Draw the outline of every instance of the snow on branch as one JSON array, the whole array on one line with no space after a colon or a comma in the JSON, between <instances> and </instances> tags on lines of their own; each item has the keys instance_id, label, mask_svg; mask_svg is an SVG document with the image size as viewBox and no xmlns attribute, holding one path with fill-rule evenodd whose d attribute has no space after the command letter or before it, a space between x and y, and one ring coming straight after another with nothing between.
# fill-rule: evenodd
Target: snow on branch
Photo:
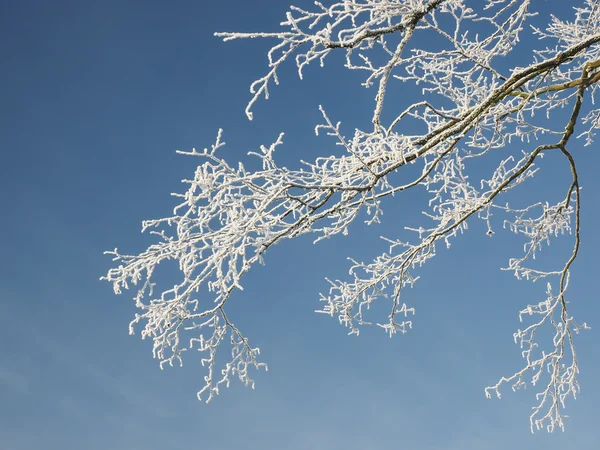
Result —
<instances>
[{"instance_id":1,"label":"snow on branch","mask_svg":"<svg viewBox=\"0 0 600 450\"><path fill-rule=\"evenodd\" d=\"M568 312L566 294L572 266L580 248L580 185L572 142L579 136L592 144L600 113L593 107L600 75L600 7L594 0L578 1L571 17L554 17L546 28L529 28L528 21L537 14L534 0L346 0L327 3L316 2L312 11L292 6L278 32L216 33L225 40L265 37L275 42L269 51L267 74L252 83L247 115L252 118L251 108L260 97L268 98L270 83L279 83L278 70L292 58L302 78L304 68L317 60L321 66L332 51L345 53L345 68L365 72L364 87L375 87L371 123L349 136L321 107L322 121L315 129L333 144L335 150L312 161L302 161L299 170L282 167L275 155L285 135L249 154L260 161L259 170L247 170L242 163L232 164L221 157L222 132L209 149L178 152L201 160L192 178L183 181L188 190L174 195L180 202L169 217L145 221L142 226L158 239L139 255L110 251L116 264L103 279L112 283L116 294L135 285L137 313L130 330L142 323L142 337L154 340L154 356L164 364L181 363L185 350L198 349L208 372L199 394L213 398L233 375L246 385L253 385L248 369L266 367L258 358L259 352L224 313L230 295L241 288L243 276L277 243L305 234L313 234L315 242L334 235L347 235L356 219L372 224L382 221L383 201L422 185L430 195L422 224L405 224L407 237L385 237L389 250L366 263L352 259L348 280L329 280L330 290L321 296L322 312L335 318L353 334L359 334L361 326L371 323L369 308L374 302L389 302L388 315L375 321L389 336L410 331L415 309L405 301L406 289L417 281L420 267L435 256L440 244L449 247L456 237L469 232L468 224L477 219L483 221L490 237L500 225L525 240L523 254L510 259L506 268L519 278L548 281L544 301L531 300L519 314L526 327L514 334L521 348L525 366L486 389L486 395L499 394L504 384L541 386L531 418L531 430L563 428L565 400L579 392L577 360L572 336L587 325L579 325ZM540 198L513 208L502 198L510 189L524 190L534 182L541 158L549 152L561 154L572 176L564 182L566 194L561 201ZM564 265L553 271L536 267L533 261L541 248L563 234L573 239L573 252ZM154 294L153 274L161 262L177 261L181 278L170 288ZM515 49L531 52L530 65L506 69L510 54ZM399 83L420 95L417 101L389 96L389 83ZM228 336L231 356L221 365L216 355ZM538 342L538 331L548 329L555 333L551 342ZM530 48L532 34L543 47ZM397 172L407 173L400 184Z\"/></svg>"}]
</instances>

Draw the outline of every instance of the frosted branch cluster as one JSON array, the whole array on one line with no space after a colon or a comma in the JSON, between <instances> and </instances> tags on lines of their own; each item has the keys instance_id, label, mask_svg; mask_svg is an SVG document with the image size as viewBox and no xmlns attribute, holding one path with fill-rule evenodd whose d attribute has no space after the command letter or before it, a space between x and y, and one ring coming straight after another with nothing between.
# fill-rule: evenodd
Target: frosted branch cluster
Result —
<instances>
[{"instance_id":1,"label":"frosted branch cluster","mask_svg":"<svg viewBox=\"0 0 600 450\"><path fill-rule=\"evenodd\" d=\"M600 120L600 110L593 106L600 74L600 6L594 0L578 1L568 17L554 17L545 29L528 25L543 3L535 0L345 0L327 4L316 2L311 11L291 6L279 31L264 33L216 33L225 40L263 38L275 42L268 53L268 73L250 85L252 96L245 112L252 119L252 106L262 97L268 98L270 83L279 83L278 70L290 59L302 77L304 68L315 62L323 66L330 52L344 52L346 69L364 72L364 87L374 90L372 122L350 135L321 108L322 122L315 130L333 144L331 153L291 169L281 166L274 155L285 139L282 133L274 143L250 154L259 160L260 170L248 170L240 163L232 165L221 156L222 134L209 149L178 152L201 159L193 178L182 181L188 186L170 217L145 221L142 227L157 236L157 242L140 254L128 255L109 251L119 265L102 278L112 283L117 294L135 284L137 313L130 330L142 323L142 337L154 340L154 356L164 364L181 363L185 349L198 349L208 372L199 395L207 393L209 401L233 375L247 385L253 385L248 369L264 366L258 359L259 352L227 317L224 309L233 291L242 289L242 278L273 244L310 232L316 241L338 234L347 235L356 219L372 224L382 220L383 201L420 185L430 194L421 224L407 224L404 235L383 238L389 243L389 250L366 263L352 259L348 280L329 280L329 291L321 295L322 313L335 317L353 335L372 320L391 336L410 331L415 309L405 301L406 289L418 280L419 268L435 255L440 245L447 247L476 220L482 220L490 237L503 228L523 238L523 252L510 259L506 268L521 279L547 280L545 301L530 300L519 315L526 327L513 335L521 347L525 366L485 390L498 395L506 382L516 389L530 384L540 389L531 419L532 430L563 428L565 399L578 393L578 365L572 336L583 328L569 315L566 293L572 265L580 249L580 187L572 142L579 137L587 146L593 142ZM534 183L540 160L547 153L559 153L571 176L564 180L563 199L540 198L514 206L503 199L508 191ZM535 256L556 237L565 235L573 240L572 254L552 271L536 267ZM154 294L154 273L160 262L177 261L181 278L173 287ZM506 68L514 49L531 54L528 66ZM421 96L415 101L386 93L392 82ZM389 303L388 317L370 319L368 310L372 302ZM232 356L220 364L217 351L228 340ZM552 340L538 340L541 330L553 330Z\"/></svg>"}]
</instances>

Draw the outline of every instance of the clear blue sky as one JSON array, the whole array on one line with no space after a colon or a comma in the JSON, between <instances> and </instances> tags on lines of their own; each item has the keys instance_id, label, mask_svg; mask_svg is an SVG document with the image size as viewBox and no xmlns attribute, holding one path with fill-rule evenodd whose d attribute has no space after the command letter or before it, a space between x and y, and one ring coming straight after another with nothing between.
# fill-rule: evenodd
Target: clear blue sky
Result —
<instances>
[{"instance_id":1,"label":"clear blue sky","mask_svg":"<svg viewBox=\"0 0 600 450\"><path fill-rule=\"evenodd\" d=\"M230 316L261 349L270 372L256 374L256 391L234 385L208 405L195 400L204 373L190 353L183 368L161 371L151 356L151 342L128 336L127 327L135 309L128 292L117 298L108 284L97 281L111 265L103 250L141 251L150 240L139 233L141 220L168 214L175 202L168 194L180 190L179 180L191 176L197 161L174 152L209 145L222 126L230 162L246 158L245 154L287 132L280 158L291 162L329 152L327 141L313 137L320 103L351 128L368 120L373 93L358 87L358 76L337 71L334 57L326 70L311 69L300 83L291 68L283 71L282 86L273 90L271 100L257 104L253 123L244 118L249 83L264 72L267 41L223 43L211 35L214 31L273 30L282 18L288 2L272 0L214 2L179 0L171 2L145 1L18 0L0 5L1 102L0 223L0 450L159 449L377 449L382 448L445 449L597 448L600 365L597 359L600 337L596 257L599 253L597 195L600 190L597 147L574 149L584 188L583 249L574 271L571 294L573 312L595 329L578 337L582 393L578 401L569 401L567 432L550 435L529 433L528 418L532 392L505 392L503 400L486 400L482 388L521 366L518 347L511 343L521 305L543 297L543 286L520 282L498 268L519 251L522 242L510 235L486 239L477 227L430 263L408 299L417 309L412 332L390 340L379 329L367 330L359 338L346 336L346 331L326 316L316 315L318 293L328 288L323 277L341 277L347 271L346 255L368 260L384 247L375 237L416 223L420 197L402 197L386 211L387 224L349 239L334 239L312 247L307 239L281 244L268 255L266 267L259 267L245 281L246 291L231 298ZM534 0L533 5L545 14L567 2ZM535 192L541 196L555 187L551 176L541 177ZM550 157L546 173L558 171Z\"/></svg>"}]
</instances>

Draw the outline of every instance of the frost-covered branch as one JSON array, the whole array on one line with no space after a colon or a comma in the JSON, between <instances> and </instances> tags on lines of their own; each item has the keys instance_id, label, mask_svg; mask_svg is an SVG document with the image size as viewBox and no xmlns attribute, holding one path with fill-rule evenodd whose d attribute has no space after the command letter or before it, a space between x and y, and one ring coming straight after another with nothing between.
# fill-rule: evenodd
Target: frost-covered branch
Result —
<instances>
[{"instance_id":1,"label":"frost-covered branch","mask_svg":"<svg viewBox=\"0 0 600 450\"><path fill-rule=\"evenodd\" d=\"M143 324L142 336L154 340L154 356L164 363L181 362L185 349L199 349L208 372L199 395L207 392L209 401L234 375L247 385L253 385L247 369L262 367L257 351L227 317L228 300L235 290L241 290L243 277L257 262L262 264L269 247L304 234L313 234L315 242L334 235L350 233L356 219L371 224L381 222L385 201L421 185L430 194L421 224L405 224L405 235L384 238L389 244L388 251L366 263L351 258L350 280L329 280L329 292L321 295L322 313L333 316L354 335L371 322L369 308L374 302L389 301L388 316L373 320L390 335L409 332L415 308L406 303L406 289L419 279L419 268L435 255L440 245L448 246L478 218L490 237L503 227L525 240L523 254L511 258L506 269L521 279L547 280L546 300L529 300L520 315L521 320L534 320L514 335L523 350L524 366L485 391L499 395L503 384L542 386L531 419L532 429L563 427L565 399L578 393L578 365L572 336L587 325L579 325L568 313L566 295L571 269L579 251L581 194L573 140L581 136L587 146L593 142L600 114L593 106L600 77L600 12L596 0L578 1L572 19L554 17L546 28L529 28L528 21L537 14L535 0L343 0L327 4L316 2L313 11L291 6L279 31L264 33L216 33L225 40L261 37L275 41L268 53L268 72L252 84L247 116L252 119L252 107L278 81L280 67L293 58L301 78L306 66L317 60L322 67L330 52L345 53L345 69L364 71L363 87L375 89L371 123L350 135L321 108L323 120L315 129L334 145L330 154L300 163L296 170L281 166L275 155L285 135L249 154L260 161L259 170L249 170L241 163L232 165L221 156L222 132L210 149L178 152L201 160L192 179L183 180L187 187L170 217L143 222L143 228L157 236L157 243L132 256L110 251L118 265L102 278L112 283L116 294L136 284L136 306L141 310L131 325ZM513 207L503 198L508 191L528 189L541 167L540 160L550 152L562 154L572 175L562 199L539 198ZM573 254L555 270L536 266L535 259L542 247L561 235L573 236ZM179 264L180 279L170 288L153 294L156 266L171 259ZM528 66L506 68L513 50L531 53ZM402 83L403 89L420 92L420 97L391 98L390 83ZM217 358L227 335L233 352L222 365ZM541 343L538 337L543 329L553 330L553 340ZM181 337L190 334L189 344Z\"/></svg>"}]
</instances>

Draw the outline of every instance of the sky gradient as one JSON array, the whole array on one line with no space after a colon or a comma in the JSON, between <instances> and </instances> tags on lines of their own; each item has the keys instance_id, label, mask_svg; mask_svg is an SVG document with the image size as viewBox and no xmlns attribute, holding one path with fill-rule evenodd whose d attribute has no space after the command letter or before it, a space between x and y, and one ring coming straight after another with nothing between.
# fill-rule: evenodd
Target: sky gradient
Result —
<instances>
[{"instance_id":1,"label":"sky gradient","mask_svg":"<svg viewBox=\"0 0 600 450\"><path fill-rule=\"evenodd\" d=\"M253 41L225 43L212 36L215 31L264 31L276 29L289 3L273 0L214 2L179 0L172 2L142 1L18 0L0 5L0 53L2 57L0 119L0 200L2 205L0 274L0 450L254 449L432 449L597 448L600 395L600 380L597 270L600 176L597 146L574 149L583 189L582 251L574 268L570 293L573 314L593 328L578 336L581 397L569 401L566 433L530 435L528 418L534 391L504 392L503 400L485 400L483 388L521 368L520 351L511 341L522 305L544 296L544 286L519 281L499 268L520 251L521 241L503 232L489 240L477 225L423 268L420 280L406 298L417 310L411 333L389 339L379 328L365 329L359 338L350 335L332 319L316 313L319 293L328 289L324 277L337 278L347 274L347 255L367 260L386 247L378 238L418 222L422 194L408 195L389 204L382 226L369 229L358 225L349 238L337 237L310 247L309 236L270 249L265 267L256 267L244 281L245 291L230 298L229 316L260 349L270 371L255 373L256 390L246 389L235 382L209 405L195 400L205 374L191 351L181 368L161 370L151 354L151 342L128 336L128 324L136 311L129 292L114 297L111 286L98 280L112 265L104 250L141 251L152 239L139 233L143 219L169 215L176 201L168 193L182 191L180 179L191 177L198 161L174 152L212 144L218 129L223 127L228 161L248 160L246 154L286 133L279 157L291 163L330 152L331 142L313 135L321 104L350 131L369 120L374 92L360 88L360 75L338 71L340 58L332 57L325 69L310 67L301 83L292 67L285 68L270 100L256 104L254 122L244 116L249 84L264 73L269 42ZM555 177L565 174L549 158L529 196L553 192ZM532 2L544 14L565 12L562 0ZM548 256L561 254L568 242L549 249Z\"/></svg>"}]
</instances>

